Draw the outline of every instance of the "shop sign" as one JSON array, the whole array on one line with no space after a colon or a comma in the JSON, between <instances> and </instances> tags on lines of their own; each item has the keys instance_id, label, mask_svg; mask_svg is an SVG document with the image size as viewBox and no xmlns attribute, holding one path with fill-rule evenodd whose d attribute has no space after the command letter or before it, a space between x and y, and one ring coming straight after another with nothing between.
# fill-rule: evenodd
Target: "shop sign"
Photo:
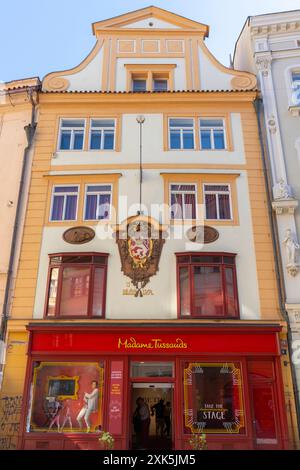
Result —
<instances>
[{"instance_id":1,"label":"shop sign","mask_svg":"<svg viewBox=\"0 0 300 470\"><path fill-rule=\"evenodd\" d=\"M179 349L183 350L188 348L188 343L183 340L183 339L179 337L171 341L162 340L162 339L158 337L149 339L148 341L144 341L138 340L135 337L125 338L126 339L118 338L118 349L123 350L130 350L134 349L145 350L175 350Z\"/></svg>"}]
</instances>

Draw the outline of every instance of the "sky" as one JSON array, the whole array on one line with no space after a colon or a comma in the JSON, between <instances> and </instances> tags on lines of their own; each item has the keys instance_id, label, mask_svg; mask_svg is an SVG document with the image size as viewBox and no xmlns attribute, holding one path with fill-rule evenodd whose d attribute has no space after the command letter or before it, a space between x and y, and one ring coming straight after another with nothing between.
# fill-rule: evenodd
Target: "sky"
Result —
<instances>
[{"instance_id":1,"label":"sky","mask_svg":"<svg viewBox=\"0 0 300 470\"><path fill-rule=\"evenodd\" d=\"M46 74L55 71L67 69L78 65L90 52L95 42L95 38L92 34L91 23L116 16L124 13L151 5L157 6L210 26L210 36L206 41L207 46L220 62L227 66L229 65L229 55L233 53L235 43L247 17L265 13L300 9L300 0L155 0L53 0L49 1L33 0L16 0L12 2L3 2L0 9L1 24L0 31L0 81L9 81L22 78L38 76L42 79Z\"/></svg>"}]
</instances>

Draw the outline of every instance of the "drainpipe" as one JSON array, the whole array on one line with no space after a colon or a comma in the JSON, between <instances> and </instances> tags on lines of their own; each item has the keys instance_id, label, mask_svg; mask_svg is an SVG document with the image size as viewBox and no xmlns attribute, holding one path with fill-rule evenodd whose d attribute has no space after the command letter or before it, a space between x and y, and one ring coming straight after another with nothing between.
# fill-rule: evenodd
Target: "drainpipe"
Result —
<instances>
[{"instance_id":1,"label":"drainpipe","mask_svg":"<svg viewBox=\"0 0 300 470\"><path fill-rule=\"evenodd\" d=\"M299 391L296 376L295 366L291 360L293 352L291 347L292 341L292 334L288 314L285 308L285 301L286 295L284 283L284 277L281 258L280 244L276 219L272 205L272 183L270 175L270 169L267 163L266 152L264 142L261 118L263 115L263 106L261 97L257 97L253 103L255 109L258 125L260 146L262 158L264 178L266 186L267 202L269 218L271 225L271 235L273 247L275 255L274 257L276 278L279 302L281 313L287 324L287 332L288 348L291 365L291 370L296 411L298 428L298 432L300 436L300 414Z\"/></svg>"},{"instance_id":2,"label":"drainpipe","mask_svg":"<svg viewBox=\"0 0 300 470\"><path fill-rule=\"evenodd\" d=\"M24 199L25 182L30 160L29 159L29 153L32 147L34 137L37 124L35 121L36 117L36 109L38 96L36 92L40 91L38 86L28 88L28 94L32 107L31 118L31 122L24 127L27 139L27 145L24 151L21 175L14 225L12 239L9 262L3 307L1 319L0 341L6 342L5 341L7 326L10 310L10 294L13 287L13 275L14 267L17 257L16 249L21 229L22 208Z\"/></svg>"}]
</instances>

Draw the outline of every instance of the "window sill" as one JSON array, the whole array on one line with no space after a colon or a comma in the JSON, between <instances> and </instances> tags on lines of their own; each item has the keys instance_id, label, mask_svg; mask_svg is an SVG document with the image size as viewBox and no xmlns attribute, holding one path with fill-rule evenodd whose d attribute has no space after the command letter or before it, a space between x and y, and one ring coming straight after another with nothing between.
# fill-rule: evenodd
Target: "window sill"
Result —
<instances>
[{"instance_id":1,"label":"window sill","mask_svg":"<svg viewBox=\"0 0 300 470\"><path fill-rule=\"evenodd\" d=\"M300 105L296 105L298 106L289 106L288 111L289 109L290 114L294 117L296 117L300 116Z\"/></svg>"}]
</instances>

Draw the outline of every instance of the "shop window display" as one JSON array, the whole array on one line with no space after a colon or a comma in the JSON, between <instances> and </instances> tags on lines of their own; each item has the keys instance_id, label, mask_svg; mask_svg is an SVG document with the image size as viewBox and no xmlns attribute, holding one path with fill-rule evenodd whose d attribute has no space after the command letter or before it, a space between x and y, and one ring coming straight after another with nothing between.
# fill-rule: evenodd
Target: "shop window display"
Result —
<instances>
[{"instance_id":1,"label":"shop window display","mask_svg":"<svg viewBox=\"0 0 300 470\"><path fill-rule=\"evenodd\" d=\"M67 433L94 432L102 428L102 419L103 383L104 366L102 362L98 363L60 362L35 362L33 372L33 380L31 388L31 402L27 430L31 432L62 432Z\"/></svg>"},{"instance_id":2,"label":"shop window display","mask_svg":"<svg viewBox=\"0 0 300 470\"><path fill-rule=\"evenodd\" d=\"M184 370L184 419L185 433L208 433L225 434L230 433L241 434L245 433L243 398L242 391L241 368L240 363L198 363L185 363Z\"/></svg>"}]
</instances>

